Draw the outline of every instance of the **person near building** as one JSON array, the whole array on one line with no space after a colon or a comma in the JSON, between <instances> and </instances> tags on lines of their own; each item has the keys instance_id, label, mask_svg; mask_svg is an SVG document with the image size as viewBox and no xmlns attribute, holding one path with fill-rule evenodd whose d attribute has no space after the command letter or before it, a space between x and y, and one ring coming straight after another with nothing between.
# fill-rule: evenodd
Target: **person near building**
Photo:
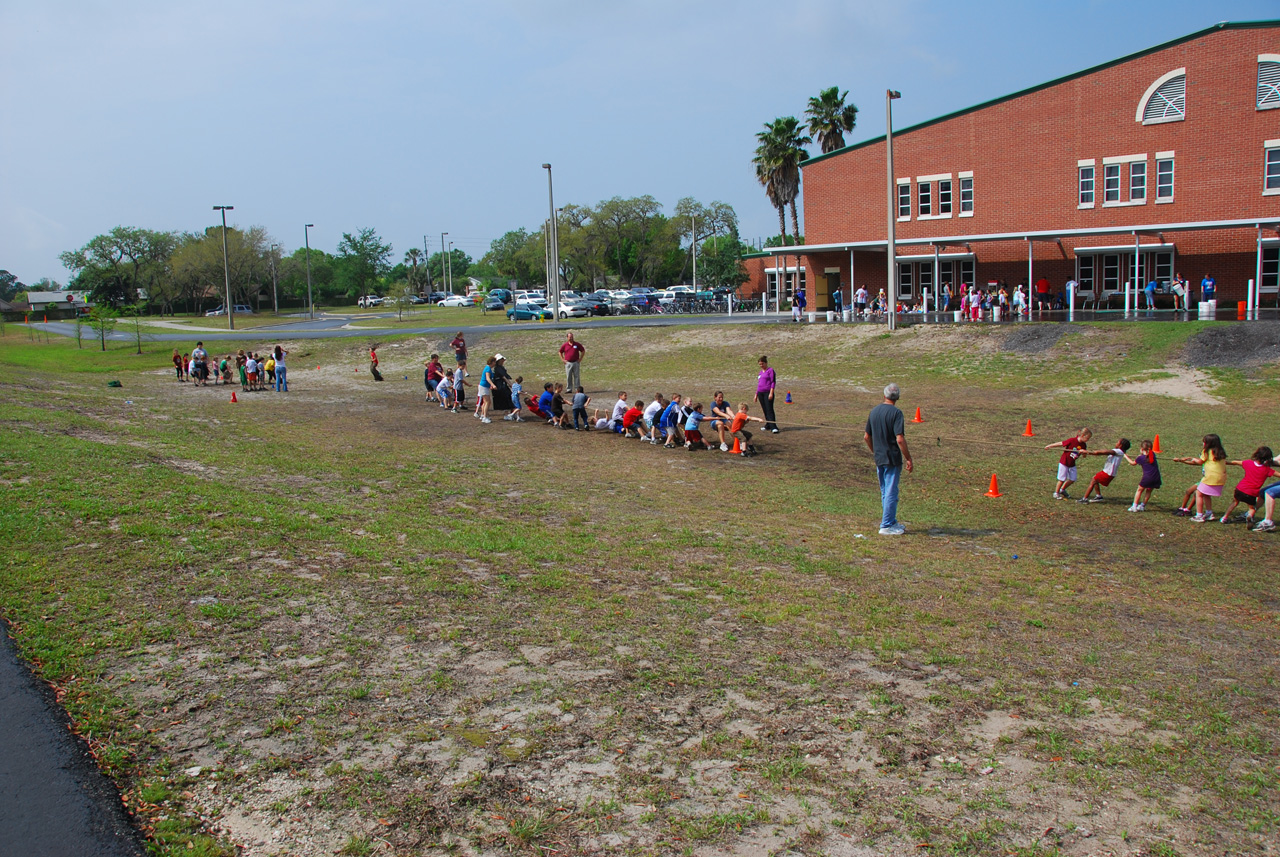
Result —
<instances>
[{"instance_id":1,"label":"person near building","mask_svg":"<svg viewBox=\"0 0 1280 857\"><path fill-rule=\"evenodd\" d=\"M565 364L566 376L565 389L574 390L581 384L580 373L580 363L586 348L575 340L573 332L569 332L565 341L560 347L559 352Z\"/></svg>"},{"instance_id":2,"label":"person near building","mask_svg":"<svg viewBox=\"0 0 1280 857\"><path fill-rule=\"evenodd\" d=\"M1215 299L1216 291L1216 280L1210 274L1206 273L1201 283L1202 295L1202 301L1208 302Z\"/></svg>"},{"instance_id":3,"label":"person near building","mask_svg":"<svg viewBox=\"0 0 1280 857\"><path fill-rule=\"evenodd\" d=\"M1143 289L1146 303L1146 309L1150 311L1155 309L1155 295L1158 284L1154 279L1150 279Z\"/></svg>"},{"instance_id":4,"label":"person near building","mask_svg":"<svg viewBox=\"0 0 1280 857\"><path fill-rule=\"evenodd\" d=\"M1038 312L1043 312L1047 303L1052 310L1052 287L1050 282L1046 277L1042 277L1035 282L1037 309Z\"/></svg>"},{"instance_id":5,"label":"person near building","mask_svg":"<svg viewBox=\"0 0 1280 857\"><path fill-rule=\"evenodd\" d=\"M841 288L838 288L834 290L832 297L833 301L833 311L837 319L841 317L843 309L843 297Z\"/></svg>"},{"instance_id":6,"label":"person near building","mask_svg":"<svg viewBox=\"0 0 1280 857\"><path fill-rule=\"evenodd\" d=\"M1174 310L1177 311L1187 309L1187 283L1180 273L1175 275L1171 285L1171 289L1174 301Z\"/></svg>"},{"instance_id":7,"label":"person near building","mask_svg":"<svg viewBox=\"0 0 1280 857\"><path fill-rule=\"evenodd\" d=\"M869 295L865 286L860 286L855 293L854 300L855 318L861 318L866 315L869 299Z\"/></svg>"},{"instance_id":8,"label":"person near building","mask_svg":"<svg viewBox=\"0 0 1280 857\"><path fill-rule=\"evenodd\" d=\"M760 368L755 399L760 405L763 413L764 421L764 430L774 433L779 432L774 411L774 398L776 383L776 373L768 364L767 356L762 355L758 362Z\"/></svg>"},{"instance_id":9,"label":"person near building","mask_svg":"<svg viewBox=\"0 0 1280 857\"><path fill-rule=\"evenodd\" d=\"M913 461L905 436L905 421L903 413L897 406L901 393L898 383L889 383L883 390L884 401L871 410L864 431L864 441L874 456L882 502L882 519L879 531L880 535L903 535L906 529L898 522L897 515L901 474L904 467L908 473L913 472Z\"/></svg>"}]
</instances>

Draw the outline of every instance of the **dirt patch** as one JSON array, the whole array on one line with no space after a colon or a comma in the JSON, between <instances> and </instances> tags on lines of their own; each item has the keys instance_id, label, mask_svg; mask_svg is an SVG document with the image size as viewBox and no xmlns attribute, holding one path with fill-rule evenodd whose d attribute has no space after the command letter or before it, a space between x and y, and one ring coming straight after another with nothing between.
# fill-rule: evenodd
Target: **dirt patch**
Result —
<instances>
[{"instance_id":1,"label":"dirt patch","mask_svg":"<svg viewBox=\"0 0 1280 857\"><path fill-rule=\"evenodd\" d=\"M1002 351L1029 354L1038 354L1046 351L1053 347L1063 335L1080 331L1080 326L1069 324L1035 324L1031 325L1019 326L1006 337L1001 345Z\"/></svg>"},{"instance_id":2,"label":"dirt patch","mask_svg":"<svg viewBox=\"0 0 1280 857\"><path fill-rule=\"evenodd\" d=\"M1111 392L1170 396L1195 404L1223 404L1223 400L1207 391L1214 383L1206 374L1197 370L1173 366L1166 369L1175 373L1173 377L1167 377L1133 381L1108 388Z\"/></svg>"},{"instance_id":3,"label":"dirt patch","mask_svg":"<svg viewBox=\"0 0 1280 857\"><path fill-rule=\"evenodd\" d=\"M1184 351L1183 359L1189 365L1195 367L1226 367L1257 366L1280 361L1280 322L1259 322L1225 324L1206 328L1189 340Z\"/></svg>"}]
</instances>

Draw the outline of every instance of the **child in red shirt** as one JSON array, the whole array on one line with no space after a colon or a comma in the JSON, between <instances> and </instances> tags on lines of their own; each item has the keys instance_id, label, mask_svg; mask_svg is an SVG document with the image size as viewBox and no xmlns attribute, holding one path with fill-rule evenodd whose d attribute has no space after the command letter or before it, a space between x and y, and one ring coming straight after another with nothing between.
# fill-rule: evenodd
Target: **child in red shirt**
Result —
<instances>
[{"instance_id":1,"label":"child in red shirt","mask_svg":"<svg viewBox=\"0 0 1280 857\"><path fill-rule=\"evenodd\" d=\"M750 421L766 423L766 420L748 415L748 403L741 403L730 426L730 433L741 442L741 450L743 455L752 455L756 453L756 449L750 442L753 434L744 427Z\"/></svg>"},{"instance_id":2,"label":"child in red shirt","mask_svg":"<svg viewBox=\"0 0 1280 857\"><path fill-rule=\"evenodd\" d=\"M635 437L637 438L641 436L640 430L637 424L641 419L643 415L643 410L634 404L624 414L622 420L623 431L624 437Z\"/></svg>"},{"instance_id":3,"label":"child in red shirt","mask_svg":"<svg viewBox=\"0 0 1280 857\"><path fill-rule=\"evenodd\" d=\"M1272 450L1266 446L1260 446L1250 459L1241 461L1227 461L1227 465L1235 465L1244 467L1244 476L1235 487L1233 501L1221 517L1220 523L1228 523L1231 514L1238 504L1243 503L1249 507L1249 511L1240 518L1250 527L1259 504L1263 486L1268 479L1277 474L1273 467L1278 464L1273 459Z\"/></svg>"},{"instance_id":4,"label":"child in red shirt","mask_svg":"<svg viewBox=\"0 0 1280 857\"><path fill-rule=\"evenodd\" d=\"M1067 490L1077 479L1076 461L1084 452L1093 432L1087 428L1082 428L1075 437L1047 445L1046 450L1060 448L1064 450L1059 462L1057 479L1053 499L1068 499Z\"/></svg>"}]
</instances>

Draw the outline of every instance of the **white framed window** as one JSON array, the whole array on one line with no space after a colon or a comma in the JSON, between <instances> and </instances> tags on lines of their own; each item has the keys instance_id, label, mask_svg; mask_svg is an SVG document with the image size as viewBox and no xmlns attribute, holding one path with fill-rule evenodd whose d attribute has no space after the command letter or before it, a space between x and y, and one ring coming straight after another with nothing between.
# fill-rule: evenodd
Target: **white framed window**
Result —
<instances>
[{"instance_id":1,"label":"white framed window","mask_svg":"<svg viewBox=\"0 0 1280 857\"><path fill-rule=\"evenodd\" d=\"M1116 254L1104 254L1102 258L1102 288L1105 293L1113 293L1118 291L1120 286L1120 256Z\"/></svg>"},{"instance_id":2,"label":"white framed window","mask_svg":"<svg viewBox=\"0 0 1280 857\"><path fill-rule=\"evenodd\" d=\"M975 263L973 259L965 259L960 261L960 273L959 278L961 288L967 289L975 285ZM953 287L953 294L957 293Z\"/></svg>"},{"instance_id":3,"label":"white framed window","mask_svg":"<svg viewBox=\"0 0 1280 857\"><path fill-rule=\"evenodd\" d=\"M1166 287L1172 282L1173 272L1173 253L1169 251L1161 251L1154 254L1154 270L1155 278L1161 285Z\"/></svg>"},{"instance_id":4,"label":"white framed window","mask_svg":"<svg viewBox=\"0 0 1280 857\"><path fill-rule=\"evenodd\" d=\"M1259 293L1275 294L1280 292L1280 247L1264 247L1262 253L1262 275L1259 286Z\"/></svg>"},{"instance_id":5,"label":"white framed window","mask_svg":"<svg viewBox=\"0 0 1280 857\"><path fill-rule=\"evenodd\" d=\"M1147 165L1145 161L1130 162L1130 202L1145 201L1147 193Z\"/></svg>"},{"instance_id":6,"label":"white framed window","mask_svg":"<svg viewBox=\"0 0 1280 857\"><path fill-rule=\"evenodd\" d=\"M911 216L911 186L909 180L900 180L897 185L898 199L898 220L910 220Z\"/></svg>"},{"instance_id":7,"label":"white framed window","mask_svg":"<svg viewBox=\"0 0 1280 857\"><path fill-rule=\"evenodd\" d=\"M908 262L898 263L898 293L899 297L910 297L913 292L912 263Z\"/></svg>"},{"instance_id":8,"label":"white framed window","mask_svg":"<svg viewBox=\"0 0 1280 857\"><path fill-rule=\"evenodd\" d=\"M1264 150L1264 195L1280 194L1280 140L1271 140L1266 142Z\"/></svg>"},{"instance_id":9,"label":"white framed window","mask_svg":"<svg viewBox=\"0 0 1280 857\"><path fill-rule=\"evenodd\" d=\"M1145 125L1185 120L1186 116L1186 68L1179 68L1167 73L1156 80L1148 89L1139 103L1135 120Z\"/></svg>"},{"instance_id":10,"label":"white framed window","mask_svg":"<svg viewBox=\"0 0 1280 857\"><path fill-rule=\"evenodd\" d=\"M1156 168L1156 203L1172 202L1174 196L1174 164L1173 153L1157 153Z\"/></svg>"},{"instance_id":11,"label":"white framed window","mask_svg":"<svg viewBox=\"0 0 1280 857\"><path fill-rule=\"evenodd\" d=\"M960 181L960 217L972 216L974 211L974 180L972 175L967 175L961 174Z\"/></svg>"},{"instance_id":12,"label":"white framed window","mask_svg":"<svg viewBox=\"0 0 1280 857\"><path fill-rule=\"evenodd\" d=\"M1121 182L1121 164L1104 164L1104 203L1111 203L1120 202Z\"/></svg>"},{"instance_id":13,"label":"white framed window","mask_svg":"<svg viewBox=\"0 0 1280 857\"><path fill-rule=\"evenodd\" d=\"M938 185L938 213L941 215L948 215L952 213L952 192L953 184L951 180L939 180Z\"/></svg>"},{"instance_id":14,"label":"white framed window","mask_svg":"<svg viewBox=\"0 0 1280 857\"><path fill-rule=\"evenodd\" d=\"M1280 54L1260 54L1258 58L1257 99L1256 106L1258 110L1273 109L1280 108Z\"/></svg>"},{"instance_id":15,"label":"white framed window","mask_svg":"<svg viewBox=\"0 0 1280 857\"><path fill-rule=\"evenodd\" d=\"M933 287L933 264L931 260L927 262L922 262L918 264L918 278L922 297L926 291L932 293Z\"/></svg>"},{"instance_id":16,"label":"white framed window","mask_svg":"<svg viewBox=\"0 0 1280 857\"><path fill-rule=\"evenodd\" d=\"M1078 166L1079 176L1079 208L1092 208L1095 203L1095 181L1096 167L1091 164Z\"/></svg>"},{"instance_id":17,"label":"white framed window","mask_svg":"<svg viewBox=\"0 0 1280 857\"><path fill-rule=\"evenodd\" d=\"M1076 279L1078 284L1077 292L1093 294L1095 278L1094 271L1095 255L1089 254L1077 256L1077 270Z\"/></svg>"},{"instance_id":18,"label":"white framed window","mask_svg":"<svg viewBox=\"0 0 1280 857\"><path fill-rule=\"evenodd\" d=\"M919 182L917 191L918 199L918 209L920 217L927 217L932 216L932 182Z\"/></svg>"}]
</instances>

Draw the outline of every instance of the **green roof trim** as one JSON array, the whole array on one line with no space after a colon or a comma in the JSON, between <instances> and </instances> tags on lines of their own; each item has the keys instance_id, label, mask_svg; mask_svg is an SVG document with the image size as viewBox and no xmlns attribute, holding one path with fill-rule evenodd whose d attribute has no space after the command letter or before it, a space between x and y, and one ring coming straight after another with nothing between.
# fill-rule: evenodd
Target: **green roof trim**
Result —
<instances>
[{"instance_id":1,"label":"green roof trim","mask_svg":"<svg viewBox=\"0 0 1280 857\"><path fill-rule=\"evenodd\" d=\"M1209 27L1110 61L968 107L909 126L894 130L895 137L955 118L959 116L1015 99L1113 67L1121 64L1222 30L1272 28L1280 27L1280 19L1241 22L1220 22ZM886 135L882 134L876 137L843 147L829 153L812 156L800 164L801 168L861 148L884 141Z\"/></svg>"}]
</instances>

